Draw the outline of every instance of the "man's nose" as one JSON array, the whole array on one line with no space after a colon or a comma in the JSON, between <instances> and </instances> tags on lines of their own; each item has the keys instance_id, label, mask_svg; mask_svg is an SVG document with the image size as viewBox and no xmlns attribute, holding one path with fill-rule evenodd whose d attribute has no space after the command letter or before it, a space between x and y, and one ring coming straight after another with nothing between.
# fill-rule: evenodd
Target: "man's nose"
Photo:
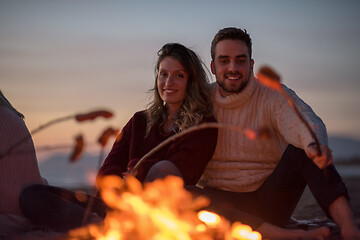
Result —
<instances>
[{"instance_id":1,"label":"man's nose","mask_svg":"<svg viewBox=\"0 0 360 240\"><path fill-rule=\"evenodd\" d=\"M229 71L238 71L238 67L239 67L237 63L235 62L237 61L231 61L229 64Z\"/></svg>"}]
</instances>

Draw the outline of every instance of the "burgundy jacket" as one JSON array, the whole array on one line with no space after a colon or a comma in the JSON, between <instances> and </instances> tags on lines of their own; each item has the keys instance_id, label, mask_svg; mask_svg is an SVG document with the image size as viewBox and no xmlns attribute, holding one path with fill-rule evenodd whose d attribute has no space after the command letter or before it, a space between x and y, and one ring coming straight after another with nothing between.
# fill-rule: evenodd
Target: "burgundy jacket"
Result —
<instances>
[{"instance_id":1,"label":"burgundy jacket","mask_svg":"<svg viewBox=\"0 0 360 240\"><path fill-rule=\"evenodd\" d=\"M215 150L217 139L217 128L205 128L205 129L194 131L174 140L147 158L139 167L136 177L141 181L143 181L150 167L161 160L167 160L172 162L178 167L182 174L185 185L195 185L201 176L207 164L210 160ZM144 138L146 131L147 117L145 111L141 111L134 114L134 115L125 126L122 131L122 137L120 141L115 142L108 156L99 171L99 176L110 175L116 175L120 176L128 170L128 167L132 167L147 153L156 146L175 133L164 133L160 127L159 124L152 128L148 136ZM215 122L216 120L212 117L204 117L203 122Z\"/></svg>"}]
</instances>

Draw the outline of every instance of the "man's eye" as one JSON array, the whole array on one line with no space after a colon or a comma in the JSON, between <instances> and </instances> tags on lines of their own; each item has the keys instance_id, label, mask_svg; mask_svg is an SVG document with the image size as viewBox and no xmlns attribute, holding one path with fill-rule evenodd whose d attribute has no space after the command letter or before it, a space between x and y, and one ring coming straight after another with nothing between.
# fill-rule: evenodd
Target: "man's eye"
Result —
<instances>
[{"instance_id":1,"label":"man's eye","mask_svg":"<svg viewBox=\"0 0 360 240\"><path fill-rule=\"evenodd\" d=\"M247 61L247 59L239 59L237 60L238 64L245 64Z\"/></svg>"},{"instance_id":2,"label":"man's eye","mask_svg":"<svg viewBox=\"0 0 360 240\"><path fill-rule=\"evenodd\" d=\"M230 62L226 59L220 59L219 62L225 64L223 63L227 63Z\"/></svg>"}]
</instances>

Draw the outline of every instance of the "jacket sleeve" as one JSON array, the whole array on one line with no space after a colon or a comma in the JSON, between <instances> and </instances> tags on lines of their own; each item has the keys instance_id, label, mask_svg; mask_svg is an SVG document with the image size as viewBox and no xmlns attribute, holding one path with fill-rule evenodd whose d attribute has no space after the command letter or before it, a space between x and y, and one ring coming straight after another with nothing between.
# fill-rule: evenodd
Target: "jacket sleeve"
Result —
<instances>
[{"instance_id":1,"label":"jacket sleeve","mask_svg":"<svg viewBox=\"0 0 360 240\"><path fill-rule=\"evenodd\" d=\"M203 173L208 163L211 159L215 151L217 141L217 137L218 131L216 128L208 128L206 129L198 130L190 133L186 135L173 144L173 153L170 158L169 161L173 162L180 170L182 174L184 181L186 185L195 185L198 181Z\"/></svg>"},{"instance_id":2,"label":"jacket sleeve","mask_svg":"<svg viewBox=\"0 0 360 240\"><path fill-rule=\"evenodd\" d=\"M216 147L218 130L215 128L204 128L206 129L196 130L174 140L170 145L165 155L166 159L151 158L151 156L139 166L137 177L141 180L144 178L150 167L161 160L166 160L170 161L179 168L186 185L194 185L197 183L204 171L206 166L211 159ZM212 117L210 121L215 121Z\"/></svg>"},{"instance_id":3,"label":"jacket sleeve","mask_svg":"<svg viewBox=\"0 0 360 240\"><path fill-rule=\"evenodd\" d=\"M103 164L98 173L98 177L108 175L115 175L122 176L122 173L127 171L127 167L129 160L129 154L131 134L132 124L132 117L122 130L122 136L120 140L114 142L113 146L110 152L106 158Z\"/></svg>"}]
</instances>

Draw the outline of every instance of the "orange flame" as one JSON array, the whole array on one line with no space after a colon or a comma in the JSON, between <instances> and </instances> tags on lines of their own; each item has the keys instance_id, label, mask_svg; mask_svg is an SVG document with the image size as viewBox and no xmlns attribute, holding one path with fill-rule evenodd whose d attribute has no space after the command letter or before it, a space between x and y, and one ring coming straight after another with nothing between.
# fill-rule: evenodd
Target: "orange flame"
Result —
<instances>
[{"instance_id":1,"label":"orange flame","mask_svg":"<svg viewBox=\"0 0 360 240\"><path fill-rule=\"evenodd\" d=\"M236 239L245 239L254 240L258 240L262 239L262 238L260 233L252 230L250 226L238 223L234 223L232 227L232 229L231 233L233 238Z\"/></svg>"},{"instance_id":2,"label":"orange flame","mask_svg":"<svg viewBox=\"0 0 360 240\"><path fill-rule=\"evenodd\" d=\"M235 240L243 239L258 240L262 238L254 238L260 234L253 232L249 226L246 236L237 226L246 226L237 223L231 227L228 221L215 213L204 211L196 212L196 210L207 206L209 203L208 199L203 197L198 197L194 199L190 193L184 189L182 179L177 177L172 176L143 185L133 176L129 176L124 180L116 176L106 176L97 180L97 184L104 202L112 209L107 214L103 224L99 225L91 225L78 229L73 230L68 233L68 239L90 239L113 240L130 239L139 240L147 239L166 240L170 239L177 240L210 240L214 239Z\"/></svg>"},{"instance_id":3,"label":"orange flame","mask_svg":"<svg viewBox=\"0 0 360 240\"><path fill-rule=\"evenodd\" d=\"M208 211L203 210L198 213L198 218L209 226L215 226L219 224L220 222L220 216L214 213L212 213Z\"/></svg>"}]
</instances>

